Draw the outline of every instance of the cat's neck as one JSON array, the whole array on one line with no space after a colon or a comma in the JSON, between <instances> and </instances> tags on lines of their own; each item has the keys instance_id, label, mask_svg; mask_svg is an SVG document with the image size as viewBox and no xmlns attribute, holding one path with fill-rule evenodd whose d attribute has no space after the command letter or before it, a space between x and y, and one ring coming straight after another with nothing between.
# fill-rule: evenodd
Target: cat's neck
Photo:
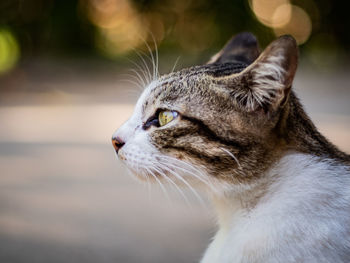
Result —
<instances>
[{"instance_id":1,"label":"cat's neck","mask_svg":"<svg viewBox=\"0 0 350 263\"><path fill-rule=\"evenodd\" d=\"M226 190L224 194L212 196L212 202L216 212L219 229L218 234L223 235L227 234L236 226L238 226L258 210L271 209L270 204L277 203L276 208L266 214L271 215L277 211L287 209L289 205L301 199L307 200L308 191L312 191L313 184L318 181L320 177L327 181L328 175L334 172L334 167L338 167L339 171L345 174L349 167L334 159L328 159L308 154L293 151L289 151L269 169L265 173L261 178L252 185L234 187ZM292 192L286 196L284 192ZM294 192L289 189L296 189Z\"/></svg>"},{"instance_id":2,"label":"cat's neck","mask_svg":"<svg viewBox=\"0 0 350 263\"><path fill-rule=\"evenodd\" d=\"M319 132L313 123L306 114L298 99L292 91L290 95L289 103L282 113L279 125L280 130L287 143L287 150L292 150L297 152L304 153L323 158L328 158L337 160L344 163L350 163L350 157L341 151L330 142L321 134Z\"/></svg>"},{"instance_id":3,"label":"cat's neck","mask_svg":"<svg viewBox=\"0 0 350 263\"><path fill-rule=\"evenodd\" d=\"M336 161L308 154L293 152L288 152L263 175L267 180L239 192L234 188L222 195L213 197L213 204L216 210L219 229L202 262L219 262L219 255L223 253L232 254L238 258L248 251L261 251L276 243L288 243L291 237L303 236L305 227L315 228L310 222L317 222L324 220L327 224L329 215L339 213L339 195L348 194L348 190L344 187L349 181L349 167ZM321 241L314 236L310 235L306 237L312 245ZM264 242L272 239L272 243ZM318 213L309 213L316 210ZM253 262L262 262L260 259ZM344 217L344 222L349 219Z\"/></svg>"},{"instance_id":4,"label":"cat's neck","mask_svg":"<svg viewBox=\"0 0 350 263\"><path fill-rule=\"evenodd\" d=\"M253 210L268 193L269 189L269 179L273 179L271 178L277 176L273 174L269 174L269 175L265 177L256 182L252 185L242 186L244 185L238 187L234 186L230 189L226 189L223 194L216 195L212 195L211 198L217 217L217 222L220 228L220 232L227 232L231 227L233 223L248 215L251 210Z\"/></svg>"}]
</instances>

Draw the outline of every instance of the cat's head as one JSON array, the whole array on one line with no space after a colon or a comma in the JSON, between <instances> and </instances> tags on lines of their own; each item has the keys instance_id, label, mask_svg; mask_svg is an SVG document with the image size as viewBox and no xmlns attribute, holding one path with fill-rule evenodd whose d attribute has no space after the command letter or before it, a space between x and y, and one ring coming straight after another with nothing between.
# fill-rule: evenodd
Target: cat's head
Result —
<instances>
[{"instance_id":1,"label":"cat's head","mask_svg":"<svg viewBox=\"0 0 350 263\"><path fill-rule=\"evenodd\" d=\"M287 103L293 79L297 66L298 52L295 40L289 36L283 36L273 41L261 54L255 37L249 33L241 33L229 41L227 45L205 65L188 68L161 77L147 86L138 101L133 114L127 122L114 133L112 141L118 156L132 172L142 179L186 185L233 185L248 184L260 177L278 155L284 144L279 126L281 120L282 110Z\"/></svg>"}]
</instances>

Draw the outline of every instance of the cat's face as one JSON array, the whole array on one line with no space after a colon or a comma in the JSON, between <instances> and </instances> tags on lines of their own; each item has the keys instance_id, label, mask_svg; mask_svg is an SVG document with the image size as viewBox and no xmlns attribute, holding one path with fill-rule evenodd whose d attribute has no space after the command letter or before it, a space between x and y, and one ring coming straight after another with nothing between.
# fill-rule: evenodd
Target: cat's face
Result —
<instances>
[{"instance_id":1,"label":"cat's face","mask_svg":"<svg viewBox=\"0 0 350 263\"><path fill-rule=\"evenodd\" d=\"M260 175L276 157L283 143L279 138L276 126L280 117L280 109L286 102L296 68L297 50L294 40L290 37L282 37L275 41L258 57L259 53L255 37L247 33L243 33L230 41L226 47L206 65L189 68L162 77L148 85L139 99L132 116L113 136L113 142L119 157L138 178L184 185L195 183L205 185L210 188L214 185L248 184Z\"/></svg>"}]
</instances>

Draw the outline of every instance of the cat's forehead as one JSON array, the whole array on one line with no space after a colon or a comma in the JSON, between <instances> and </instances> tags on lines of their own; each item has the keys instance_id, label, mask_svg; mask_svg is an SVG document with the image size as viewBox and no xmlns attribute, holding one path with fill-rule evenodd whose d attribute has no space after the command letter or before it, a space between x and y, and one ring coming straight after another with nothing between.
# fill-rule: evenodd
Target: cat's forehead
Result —
<instances>
[{"instance_id":1,"label":"cat's forehead","mask_svg":"<svg viewBox=\"0 0 350 263\"><path fill-rule=\"evenodd\" d=\"M218 77L222 76L229 75L240 72L249 65L241 62L230 62L228 63L219 63L207 64L185 68L176 72L171 73L163 76L160 78L163 82L169 79L174 79L179 78L177 79L195 78L199 76L211 76Z\"/></svg>"},{"instance_id":2,"label":"cat's forehead","mask_svg":"<svg viewBox=\"0 0 350 263\"><path fill-rule=\"evenodd\" d=\"M181 101L188 96L192 96L196 94L203 96L203 89L207 89L210 83L216 78L241 72L245 68L246 68L248 64L238 63L210 64L187 68L162 76L148 85L142 95L139 101L140 106L143 113L154 110L158 101L164 101L173 102L177 100Z\"/></svg>"}]
</instances>

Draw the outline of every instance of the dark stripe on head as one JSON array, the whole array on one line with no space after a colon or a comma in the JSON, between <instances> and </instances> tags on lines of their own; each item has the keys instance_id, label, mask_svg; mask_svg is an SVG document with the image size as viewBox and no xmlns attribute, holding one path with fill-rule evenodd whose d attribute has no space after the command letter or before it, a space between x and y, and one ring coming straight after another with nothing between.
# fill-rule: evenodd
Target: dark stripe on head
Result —
<instances>
[{"instance_id":1,"label":"dark stripe on head","mask_svg":"<svg viewBox=\"0 0 350 263\"><path fill-rule=\"evenodd\" d=\"M235 140L229 140L218 135L213 131L205 124L200 120L196 118L187 116L181 115L182 120L186 120L199 127L198 131L199 135L201 135L207 138L208 140L221 143L221 144L234 147L238 149L243 148L248 146L244 144Z\"/></svg>"},{"instance_id":2,"label":"dark stripe on head","mask_svg":"<svg viewBox=\"0 0 350 263\"><path fill-rule=\"evenodd\" d=\"M237 62L239 63L233 63L215 64L211 64L207 65L209 66L206 72L209 75L213 75L211 76L218 77L225 76L241 72L243 70L248 66L248 64Z\"/></svg>"},{"instance_id":3,"label":"dark stripe on head","mask_svg":"<svg viewBox=\"0 0 350 263\"><path fill-rule=\"evenodd\" d=\"M165 149L173 149L177 151L177 152L181 152L185 153L189 155L193 158L195 158L199 160L204 161L207 163L211 163L213 165L218 165L227 166L224 164L229 164L229 167L232 168L232 163L234 163L234 160L224 152L223 151L221 155L209 155L203 152L201 152L189 146L166 146L162 148Z\"/></svg>"}]
</instances>

